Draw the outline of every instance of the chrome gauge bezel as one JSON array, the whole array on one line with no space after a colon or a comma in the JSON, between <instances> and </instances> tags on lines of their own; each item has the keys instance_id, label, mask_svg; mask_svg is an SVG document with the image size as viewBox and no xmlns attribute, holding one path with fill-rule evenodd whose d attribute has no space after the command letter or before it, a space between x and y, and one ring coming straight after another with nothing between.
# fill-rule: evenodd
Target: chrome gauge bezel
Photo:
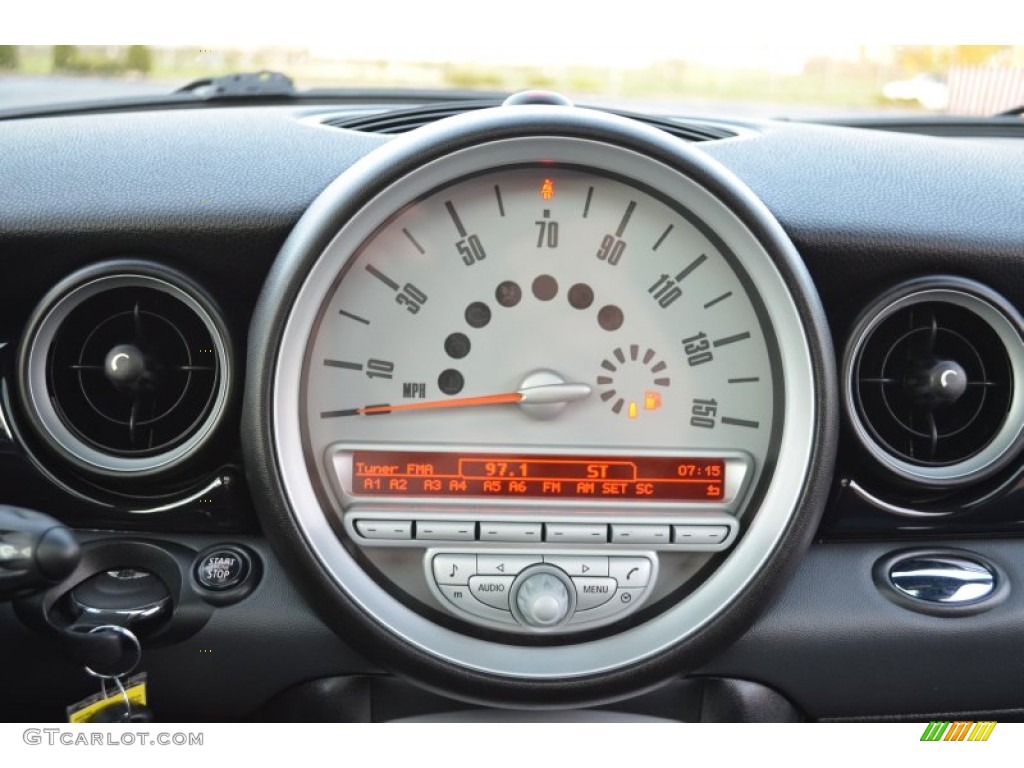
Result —
<instances>
[{"instance_id":1,"label":"chrome gauge bezel","mask_svg":"<svg viewBox=\"0 0 1024 768\"><path fill-rule=\"evenodd\" d=\"M806 497L812 463L832 460L828 444L823 458L813 455L820 433L815 362L797 303L767 248L735 212L702 184L657 159L604 138L542 134L490 139L481 131L469 145L414 168L378 193L345 222L305 275L281 331L268 394L272 450L286 505L304 544L331 581L376 624L435 660L494 676L535 681L591 676L616 670L649 659L699 632L742 595L779 549ZM763 484L757 514L751 518L742 538L710 577L683 600L646 621L599 638L557 646L512 646L500 640L467 635L423 616L378 583L340 539L325 498L312 479L319 456L311 456L302 434L303 366L312 330L332 284L352 253L398 209L453 178L509 165L539 162L552 159L634 179L672 199L680 200L734 251L769 311L778 346L783 393L776 417L782 424L773 476ZM415 151L415 140L401 141L365 159L337 184L358 184L379 178L374 167ZM630 122L601 116L593 119L611 134L637 130ZM460 121L468 129L474 119ZM750 206L760 205L749 195Z\"/></svg>"},{"instance_id":2,"label":"chrome gauge bezel","mask_svg":"<svg viewBox=\"0 0 1024 768\"><path fill-rule=\"evenodd\" d=\"M65 461L88 473L119 478L144 478L168 471L186 462L208 444L227 414L235 377L231 342L227 328L213 302L195 285L177 272L159 265L131 260L115 260L84 269L71 275L55 287L40 303L21 344L19 362L21 399L27 416L47 445ZM178 445L148 456L121 456L100 449L86 441L64 422L50 394L48 362L52 347L62 324L75 309L89 299L118 288L144 288L161 292L175 299L196 315L210 335L218 368L217 384L210 403L203 416L193 427L191 434Z\"/></svg>"}]
</instances>

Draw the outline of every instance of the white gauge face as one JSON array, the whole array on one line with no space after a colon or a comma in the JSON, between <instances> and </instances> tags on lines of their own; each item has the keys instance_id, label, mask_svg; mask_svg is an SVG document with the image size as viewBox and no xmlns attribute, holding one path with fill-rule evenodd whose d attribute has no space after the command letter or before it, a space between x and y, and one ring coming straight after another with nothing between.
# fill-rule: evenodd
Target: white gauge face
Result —
<instances>
[{"instance_id":1,"label":"white gauge face","mask_svg":"<svg viewBox=\"0 0 1024 768\"><path fill-rule=\"evenodd\" d=\"M328 294L307 350L304 418L312 455L321 456L334 445L373 448L429 446L434 451L494 449L509 453L623 454L650 452L696 457L740 450L752 459L755 475L763 468L775 430L777 386L772 364L775 343L766 309L736 255L679 200L672 201L628 179L575 165L539 164L499 168L451 181L401 208L356 249ZM631 487L616 501L644 505L643 493Z\"/></svg>"}]
</instances>

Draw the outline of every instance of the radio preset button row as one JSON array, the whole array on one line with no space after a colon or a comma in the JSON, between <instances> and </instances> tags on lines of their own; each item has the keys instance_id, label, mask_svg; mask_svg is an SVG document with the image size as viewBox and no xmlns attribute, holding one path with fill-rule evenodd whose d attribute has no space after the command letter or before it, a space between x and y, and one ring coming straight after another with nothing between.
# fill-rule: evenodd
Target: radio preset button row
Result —
<instances>
[{"instance_id":1,"label":"radio preset button row","mask_svg":"<svg viewBox=\"0 0 1024 768\"><path fill-rule=\"evenodd\" d=\"M737 525L724 513L717 517L724 522L717 524L713 515L698 522L682 524L679 517L664 524L642 523L635 524L573 523L418 519L396 519L359 516L357 512L352 524L358 536L368 544L383 546L416 546L416 542L436 542L541 543L558 545L579 544L598 546L610 544L647 546L672 550L717 551L730 545Z\"/></svg>"},{"instance_id":2,"label":"radio preset button row","mask_svg":"<svg viewBox=\"0 0 1024 768\"><path fill-rule=\"evenodd\" d=\"M545 571L562 580L567 588L571 584L575 594L570 597L568 608L570 615L558 623L573 626L613 620L622 616L640 604L645 593L653 584L654 562L651 556L576 556L572 555L439 553L432 555L429 571L437 588L452 608L470 616L538 631L551 630L536 623L530 624L516 618L510 601L527 579Z\"/></svg>"}]
</instances>

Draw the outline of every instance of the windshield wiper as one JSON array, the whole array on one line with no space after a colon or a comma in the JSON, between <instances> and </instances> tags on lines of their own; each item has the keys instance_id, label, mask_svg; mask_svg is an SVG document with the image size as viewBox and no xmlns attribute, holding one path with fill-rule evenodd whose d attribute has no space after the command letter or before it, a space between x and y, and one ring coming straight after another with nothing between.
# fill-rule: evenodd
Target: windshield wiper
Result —
<instances>
[{"instance_id":1,"label":"windshield wiper","mask_svg":"<svg viewBox=\"0 0 1024 768\"><path fill-rule=\"evenodd\" d=\"M251 73L238 73L217 77L197 79L176 90L178 94L186 93L202 99L245 98L256 96L295 96L299 94L290 78L283 73L265 70Z\"/></svg>"}]
</instances>

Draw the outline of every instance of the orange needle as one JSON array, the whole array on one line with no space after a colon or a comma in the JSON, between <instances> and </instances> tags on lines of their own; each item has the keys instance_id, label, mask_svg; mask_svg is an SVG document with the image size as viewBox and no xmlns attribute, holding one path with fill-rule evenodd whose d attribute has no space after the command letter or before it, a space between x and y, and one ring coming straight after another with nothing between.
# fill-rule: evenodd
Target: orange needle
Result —
<instances>
[{"instance_id":1,"label":"orange needle","mask_svg":"<svg viewBox=\"0 0 1024 768\"><path fill-rule=\"evenodd\" d=\"M518 391L490 395L408 403L393 405L384 404L363 407L356 410L359 415L371 415L413 410L472 407L505 404L536 404L563 403L583 399L593 391L589 385L569 383L552 383L523 388Z\"/></svg>"},{"instance_id":2,"label":"orange needle","mask_svg":"<svg viewBox=\"0 0 1024 768\"><path fill-rule=\"evenodd\" d=\"M518 403L522 401L523 396L519 391L501 394L421 402L406 403L397 405L382 405L370 406L358 409L358 413L362 415L369 415L411 410L470 407L500 404Z\"/></svg>"}]
</instances>

